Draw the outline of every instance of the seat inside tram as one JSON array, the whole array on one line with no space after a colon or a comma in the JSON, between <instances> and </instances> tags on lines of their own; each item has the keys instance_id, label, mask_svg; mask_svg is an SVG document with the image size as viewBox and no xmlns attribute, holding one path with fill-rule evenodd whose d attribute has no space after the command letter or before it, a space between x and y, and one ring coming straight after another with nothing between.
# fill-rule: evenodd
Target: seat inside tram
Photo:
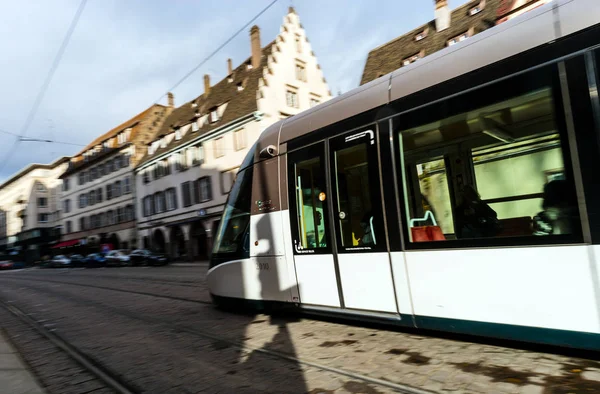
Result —
<instances>
[{"instance_id":1,"label":"seat inside tram","mask_svg":"<svg viewBox=\"0 0 600 394\"><path fill-rule=\"evenodd\" d=\"M404 201L411 242L427 242L462 239L571 234L577 230L578 214L574 188L565 171L566 140L558 131L551 88L545 88L498 103L400 131L398 135L404 170L400 184L404 185Z\"/></svg>"}]
</instances>

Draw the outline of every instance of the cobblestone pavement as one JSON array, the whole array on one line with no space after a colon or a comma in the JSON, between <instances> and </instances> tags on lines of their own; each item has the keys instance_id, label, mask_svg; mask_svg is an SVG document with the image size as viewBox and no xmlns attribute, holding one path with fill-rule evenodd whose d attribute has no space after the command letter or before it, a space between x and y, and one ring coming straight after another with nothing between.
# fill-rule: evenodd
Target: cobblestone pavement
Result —
<instances>
[{"instance_id":1,"label":"cobblestone pavement","mask_svg":"<svg viewBox=\"0 0 600 394\"><path fill-rule=\"evenodd\" d=\"M425 336L412 332L400 332L297 317L231 314L214 309L210 304L204 281L206 267L164 267L85 270L29 270L0 275L0 299L11 302L39 320L44 320L65 338L108 368L122 375L125 380L141 392L156 393L232 392L313 393L378 393L393 392L412 387L432 392L480 393L600 393L600 362L561 355L497 346L489 343L473 343L450 338ZM36 366L31 364L45 385L44 378ZM28 352L36 353L34 340ZM63 392L48 386L50 393Z\"/></svg>"}]
</instances>

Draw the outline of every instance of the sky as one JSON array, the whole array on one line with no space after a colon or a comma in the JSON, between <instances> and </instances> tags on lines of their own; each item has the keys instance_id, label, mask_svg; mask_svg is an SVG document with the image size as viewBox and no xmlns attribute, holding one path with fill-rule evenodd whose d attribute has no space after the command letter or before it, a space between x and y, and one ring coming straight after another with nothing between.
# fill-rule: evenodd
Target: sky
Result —
<instances>
[{"instance_id":1,"label":"sky","mask_svg":"<svg viewBox=\"0 0 600 394\"><path fill-rule=\"evenodd\" d=\"M166 97L159 99L178 81L273 0L89 0L36 114L24 136L84 145L157 102L166 104ZM432 19L434 15L434 0L280 0L254 22L261 27L261 39L263 46L275 38L290 5L295 7L332 92L346 92L358 86L367 55L370 50ZM20 134L79 5L81 0L23 1L0 0L0 130ZM0 132L0 183L31 163L49 163L60 157L77 154L83 147L55 143L21 142L9 157L16 137ZM173 91L176 107L203 93L203 74L210 74L213 84L227 75L226 58L232 58L235 67L250 55L249 31L244 31ZM449 0L451 10L467 0Z\"/></svg>"}]
</instances>

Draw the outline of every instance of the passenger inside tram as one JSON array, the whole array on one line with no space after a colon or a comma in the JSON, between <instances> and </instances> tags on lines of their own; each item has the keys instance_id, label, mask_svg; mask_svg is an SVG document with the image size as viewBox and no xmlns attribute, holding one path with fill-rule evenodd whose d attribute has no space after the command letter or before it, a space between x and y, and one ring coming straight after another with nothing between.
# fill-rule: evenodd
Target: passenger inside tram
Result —
<instances>
[{"instance_id":1,"label":"passenger inside tram","mask_svg":"<svg viewBox=\"0 0 600 394\"><path fill-rule=\"evenodd\" d=\"M471 185L464 185L460 204L456 209L456 217L455 224L458 238L474 238L493 237L498 235L502 229L502 223L497 219L497 214L489 205L482 201L478 192Z\"/></svg>"},{"instance_id":2,"label":"passenger inside tram","mask_svg":"<svg viewBox=\"0 0 600 394\"><path fill-rule=\"evenodd\" d=\"M568 187L565 180L554 180L545 185L544 190L544 201L542 205L543 211L539 213L535 216L533 221L534 229L534 235L567 234L572 233L573 221L575 217L575 212L576 202L573 201L572 194L568 192Z\"/></svg>"}]
</instances>

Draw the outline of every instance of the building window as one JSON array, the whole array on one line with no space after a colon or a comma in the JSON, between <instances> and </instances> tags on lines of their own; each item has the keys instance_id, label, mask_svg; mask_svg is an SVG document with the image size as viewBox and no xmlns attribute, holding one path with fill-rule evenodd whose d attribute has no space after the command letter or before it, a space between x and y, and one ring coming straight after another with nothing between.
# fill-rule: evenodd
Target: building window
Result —
<instances>
[{"instance_id":1,"label":"building window","mask_svg":"<svg viewBox=\"0 0 600 394\"><path fill-rule=\"evenodd\" d=\"M37 183L37 187L36 185L37 191L42 192L46 192L47 190L45 186L41 183Z\"/></svg>"},{"instance_id":2,"label":"building window","mask_svg":"<svg viewBox=\"0 0 600 394\"><path fill-rule=\"evenodd\" d=\"M90 176L89 174L90 180L91 181L92 181L96 179L96 176L97 172L95 167L94 167L89 170Z\"/></svg>"},{"instance_id":3,"label":"building window","mask_svg":"<svg viewBox=\"0 0 600 394\"><path fill-rule=\"evenodd\" d=\"M84 172L84 182L86 183L91 181L90 178L90 173L91 172L88 171Z\"/></svg>"},{"instance_id":4,"label":"building window","mask_svg":"<svg viewBox=\"0 0 600 394\"><path fill-rule=\"evenodd\" d=\"M171 174L171 166L168 158L167 158L162 161L163 171L163 176L166 176Z\"/></svg>"},{"instance_id":5,"label":"building window","mask_svg":"<svg viewBox=\"0 0 600 394\"><path fill-rule=\"evenodd\" d=\"M212 184L210 175L205 177L203 177L198 180L199 198L199 202L203 202L207 201L212 200Z\"/></svg>"},{"instance_id":6,"label":"building window","mask_svg":"<svg viewBox=\"0 0 600 394\"><path fill-rule=\"evenodd\" d=\"M122 222L124 219L123 208L120 208L120 207L116 209L116 222L117 224Z\"/></svg>"},{"instance_id":7,"label":"building window","mask_svg":"<svg viewBox=\"0 0 600 394\"><path fill-rule=\"evenodd\" d=\"M295 69L296 79L302 81L306 82L307 81L306 74L306 69L304 63L297 61L296 62Z\"/></svg>"},{"instance_id":8,"label":"building window","mask_svg":"<svg viewBox=\"0 0 600 394\"><path fill-rule=\"evenodd\" d=\"M148 216L153 215L153 203L152 196L145 196L143 200L143 214L144 216Z\"/></svg>"},{"instance_id":9,"label":"building window","mask_svg":"<svg viewBox=\"0 0 600 394\"><path fill-rule=\"evenodd\" d=\"M173 159L175 163L175 169L178 171L182 171L186 169L187 169L185 152L180 152L173 154Z\"/></svg>"},{"instance_id":10,"label":"building window","mask_svg":"<svg viewBox=\"0 0 600 394\"><path fill-rule=\"evenodd\" d=\"M311 108L319 104L320 104L320 98L313 94L311 94L310 101L310 106Z\"/></svg>"},{"instance_id":11,"label":"building window","mask_svg":"<svg viewBox=\"0 0 600 394\"><path fill-rule=\"evenodd\" d=\"M122 157L122 167L125 168L129 167L131 158L129 154L124 154Z\"/></svg>"},{"instance_id":12,"label":"building window","mask_svg":"<svg viewBox=\"0 0 600 394\"><path fill-rule=\"evenodd\" d=\"M246 138L245 131L244 129L240 129L234 132L234 144L235 150L240 150L245 148L246 146Z\"/></svg>"},{"instance_id":13,"label":"building window","mask_svg":"<svg viewBox=\"0 0 600 394\"><path fill-rule=\"evenodd\" d=\"M63 209L65 213L69 213L71 209L71 200L69 199L63 201Z\"/></svg>"},{"instance_id":14,"label":"building window","mask_svg":"<svg viewBox=\"0 0 600 394\"><path fill-rule=\"evenodd\" d=\"M447 46L451 46L456 44L467 39L469 37L469 33L467 32L462 33L462 34L452 38L451 39L447 41Z\"/></svg>"},{"instance_id":15,"label":"building window","mask_svg":"<svg viewBox=\"0 0 600 394\"><path fill-rule=\"evenodd\" d=\"M163 192L158 192L154 194L154 203L155 213L161 213L165 211L166 207L165 196Z\"/></svg>"},{"instance_id":16,"label":"building window","mask_svg":"<svg viewBox=\"0 0 600 394\"><path fill-rule=\"evenodd\" d=\"M218 121L219 119L218 113L216 108L210 111L210 122L213 123Z\"/></svg>"},{"instance_id":17,"label":"building window","mask_svg":"<svg viewBox=\"0 0 600 394\"><path fill-rule=\"evenodd\" d=\"M88 205L94 205L96 203L95 198L95 190L91 190L89 193L88 201Z\"/></svg>"},{"instance_id":18,"label":"building window","mask_svg":"<svg viewBox=\"0 0 600 394\"><path fill-rule=\"evenodd\" d=\"M79 219L79 223L80 231L84 231L86 230L86 226L85 219L86 218L82 217Z\"/></svg>"},{"instance_id":19,"label":"building window","mask_svg":"<svg viewBox=\"0 0 600 394\"><path fill-rule=\"evenodd\" d=\"M297 92L292 90L288 89L286 93L286 102L289 107L297 108L299 107L298 96Z\"/></svg>"},{"instance_id":20,"label":"building window","mask_svg":"<svg viewBox=\"0 0 600 394\"><path fill-rule=\"evenodd\" d=\"M68 191L70 188L70 180L69 178L65 178L63 181L62 186L62 190L64 191Z\"/></svg>"},{"instance_id":21,"label":"building window","mask_svg":"<svg viewBox=\"0 0 600 394\"><path fill-rule=\"evenodd\" d=\"M223 137L219 137L221 138L216 138L214 141L214 150L215 158L219 158L224 156L224 142Z\"/></svg>"},{"instance_id":22,"label":"building window","mask_svg":"<svg viewBox=\"0 0 600 394\"><path fill-rule=\"evenodd\" d=\"M84 172L82 172L78 174L78 185L83 185L85 183Z\"/></svg>"},{"instance_id":23,"label":"building window","mask_svg":"<svg viewBox=\"0 0 600 394\"><path fill-rule=\"evenodd\" d=\"M151 170L148 169L144 170L142 175L144 184L148 184L150 181L150 171Z\"/></svg>"},{"instance_id":24,"label":"building window","mask_svg":"<svg viewBox=\"0 0 600 394\"><path fill-rule=\"evenodd\" d=\"M298 53L302 53L302 45L301 36L298 34L296 34L295 37L296 50Z\"/></svg>"},{"instance_id":25,"label":"building window","mask_svg":"<svg viewBox=\"0 0 600 394\"><path fill-rule=\"evenodd\" d=\"M102 188L98 188L96 191L96 197L97 203L101 203L103 200Z\"/></svg>"},{"instance_id":26,"label":"building window","mask_svg":"<svg viewBox=\"0 0 600 394\"><path fill-rule=\"evenodd\" d=\"M72 222L70 221L66 221L65 226L65 230L67 234L72 232Z\"/></svg>"},{"instance_id":27,"label":"building window","mask_svg":"<svg viewBox=\"0 0 600 394\"><path fill-rule=\"evenodd\" d=\"M125 208L125 220L127 221L131 221L135 219L134 210L133 205L127 205Z\"/></svg>"},{"instance_id":28,"label":"building window","mask_svg":"<svg viewBox=\"0 0 600 394\"><path fill-rule=\"evenodd\" d=\"M192 205L191 200L191 196L190 183L189 181L181 184L182 192L182 196L184 208Z\"/></svg>"},{"instance_id":29,"label":"building window","mask_svg":"<svg viewBox=\"0 0 600 394\"><path fill-rule=\"evenodd\" d=\"M42 213L38 214L38 222L41 223L47 223L49 218L49 214L47 213Z\"/></svg>"},{"instance_id":30,"label":"building window","mask_svg":"<svg viewBox=\"0 0 600 394\"><path fill-rule=\"evenodd\" d=\"M123 194L127 194L131 193L131 181L129 176L128 176L124 178L124 185Z\"/></svg>"},{"instance_id":31,"label":"building window","mask_svg":"<svg viewBox=\"0 0 600 394\"><path fill-rule=\"evenodd\" d=\"M107 186L106 184L106 199L107 201L113 198L113 194L112 192L113 186L112 184L108 184Z\"/></svg>"},{"instance_id":32,"label":"building window","mask_svg":"<svg viewBox=\"0 0 600 394\"><path fill-rule=\"evenodd\" d=\"M200 145L195 147L192 150L192 165L195 166L200 165L204 163L204 145Z\"/></svg>"},{"instance_id":33,"label":"building window","mask_svg":"<svg viewBox=\"0 0 600 394\"><path fill-rule=\"evenodd\" d=\"M417 53L403 60L403 66L406 66L410 64L415 62L421 58L421 53Z\"/></svg>"},{"instance_id":34,"label":"building window","mask_svg":"<svg viewBox=\"0 0 600 394\"><path fill-rule=\"evenodd\" d=\"M115 218L114 211L112 210L110 210L106 212L106 223L107 225L111 225L115 224Z\"/></svg>"},{"instance_id":35,"label":"building window","mask_svg":"<svg viewBox=\"0 0 600 394\"><path fill-rule=\"evenodd\" d=\"M192 132L197 132L199 129L198 123L196 120L194 123L193 121L191 128L192 126Z\"/></svg>"},{"instance_id":36,"label":"building window","mask_svg":"<svg viewBox=\"0 0 600 394\"><path fill-rule=\"evenodd\" d=\"M235 178L236 175L239 169L240 168L236 168L231 170L221 172L221 193L224 194L228 194L231 189L233 185Z\"/></svg>"},{"instance_id":37,"label":"building window","mask_svg":"<svg viewBox=\"0 0 600 394\"><path fill-rule=\"evenodd\" d=\"M79 208L85 208L87 205L87 194L81 194L79 197Z\"/></svg>"},{"instance_id":38,"label":"building window","mask_svg":"<svg viewBox=\"0 0 600 394\"><path fill-rule=\"evenodd\" d=\"M113 190L113 197L115 198L120 197L122 192L121 187L121 181L117 181L114 183Z\"/></svg>"},{"instance_id":39,"label":"building window","mask_svg":"<svg viewBox=\"0 0 600 394\"><path fill-rule=\"evenodd\" d=\"M176 189L174 188L170 188L166 190L166 209L169 211L177 209L177 200Z\"/></svg>"},{"instance_id":40,"label":"building window","mask_svg":"<svg viewBox=\"0 0 600 394\"><path fill-rule=\"evenodd\" d=\"M41 208L44 208L48 206L48 198L44 197L39 197L41 198L37 198L37 206Z\"/></svg>"}]
</instances>

